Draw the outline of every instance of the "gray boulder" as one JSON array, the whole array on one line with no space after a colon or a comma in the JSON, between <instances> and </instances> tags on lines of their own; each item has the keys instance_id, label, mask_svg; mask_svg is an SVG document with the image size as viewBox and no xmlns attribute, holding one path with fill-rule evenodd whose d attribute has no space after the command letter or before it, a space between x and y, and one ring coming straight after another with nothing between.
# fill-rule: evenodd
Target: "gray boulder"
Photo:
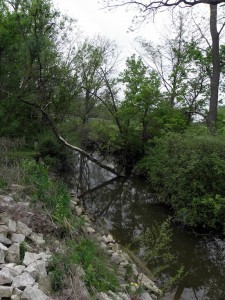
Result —
<instances>
[{"instance_id":1,"label":"gray boulder","mask_svg":"<svg viewBox=\"0 0 225 300\"><path fill-rule=\"evenodd\" d=\"M35 287L27 286L24 291L21 297L21 300L49 300L50 298L39 289Z\"/></svg>"}]
</instances>

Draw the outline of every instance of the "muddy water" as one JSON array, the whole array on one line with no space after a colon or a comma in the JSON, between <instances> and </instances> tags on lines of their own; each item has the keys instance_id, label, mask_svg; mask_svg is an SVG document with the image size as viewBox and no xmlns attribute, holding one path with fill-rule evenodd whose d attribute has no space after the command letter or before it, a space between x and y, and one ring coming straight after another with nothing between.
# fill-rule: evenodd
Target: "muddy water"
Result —
<instances>
[{"instance_id":1,"label":"muddy water","mask_svg":"<svg viewBox=\"0 0 225 300\"><path fill-rule=\"evenodd\" d=\"M169 209L164 206L157 204L156 199L149 189L146 181L139 178L121 178L117 179L111 174L106 171L101 169L84 159L77 159L74 170L74 172L70 178L70 182L77 195L82 195L81 199L88 210L95 216L96 220L103 219L114 236L121 244L126 245L133 244L134 239L149 227L153 226L154 221L160 224L172 213ZM178 265L184 265L186 275L177 286L163 297L163 300L225 300L225 242L220 239L211 237L207 237L190 232L174 223L173 226L173 250L177 257ZM140 246L136 244L137 252L141 253Z\"/></svg>"}]
</instances>

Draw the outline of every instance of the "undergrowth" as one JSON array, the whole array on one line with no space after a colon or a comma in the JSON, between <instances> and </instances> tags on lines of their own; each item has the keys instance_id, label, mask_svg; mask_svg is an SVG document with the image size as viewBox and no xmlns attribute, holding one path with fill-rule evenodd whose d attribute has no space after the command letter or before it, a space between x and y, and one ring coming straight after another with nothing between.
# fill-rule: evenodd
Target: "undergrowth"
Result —
<instances>
[{"instance_id":1,"label":"undergrowth","mask_svg":"<svg viewBox=\"0 0 225 300\"><path fill-rule=\"evenodd\" d=\"M97 292L105 292L109 290L115 291L119 288L119 283L117 278L115 269L109 264L108 259L97 243L94 241L85 237L81 237L80 239L76 240L69 240L66 245L66 251L62 253L58 253L53 255L50 265L50 275L52 282L52 286L55 291L59 290L65 283L65 274L69 274L76 266L80 266L84 269L83 279L88 289L91 294L95 294Z\"/></svg>"},{"instance_id":2,"label":"undergrowth","mask_svg":"<svg viewBox=\"0 0 225 300\"><path fill-rule=\"evenodd\" d=\"M63 228L67 233L66 237L67 241L63 252L54 254L50 266L50 275L52 282L52 286L55 291L59 290L64 286L66 277L74 271L77 265L81 266L85 270L83 279L90 293L94 294L98 291L106 291L111 290L115 291L119 285L115 271L110 265L106 256L97 243L81 234L84 223L81 218L72 215L70 207L70 197L66 186L61 181L54 181L49 178L47 167L43 164L40 164L33 160L22 160L22 166L25 173L24 178L26 185L30 186L30 193L32 197L33 203L42 202L45 209L47 209L53 220Z\"/></svg>"}]
</instances>

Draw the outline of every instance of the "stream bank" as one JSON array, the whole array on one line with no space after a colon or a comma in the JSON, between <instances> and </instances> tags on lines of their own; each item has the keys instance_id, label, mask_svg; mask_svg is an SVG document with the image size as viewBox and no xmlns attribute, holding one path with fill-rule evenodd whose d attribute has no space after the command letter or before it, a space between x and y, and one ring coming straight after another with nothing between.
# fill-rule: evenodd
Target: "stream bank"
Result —
<instances>
[{"instance_id":1,"label":"stream bank","mask_svg":"<svg viewBox=\"0 0 225 300\"><path fill-rule=\"evenodd\" d=\"M52 292L49 276L51 277L51 258L56 254L64 253L65 250L64 245L65 240L53 235L59 229L57 225L52 222L44 212L30 204L31 199L25 192L26 188L19 185L14 185L8 193L2 191L0 196L1 220L0 228L1 232L0 256L0 298L6 300L10 299L19 300L30 300L71 299L128 300L136 299L145 300L155 300L162 293L153 282L144 273L140 272L129 255L123 251L112 235L108 234L103 228L96 227L79 203L78 199L71 194L70 205L75 218L83 221L82 230L78 232L82 236L97 243L100 247L107 255L111 265L117 269L119 283L120 287L114 292L110 290L103 292L99 291L93 296L91 296L84 284L86 276L86 272L81 265L77 265L75 270L76 276L77 289L73 295L68 291L61 296L57 296ZM69 273L64 275L69 278ZM36 229L39 233L34 233Z\"/></svg>"},{"instance_id":2,"label":"stream bank","mask_svg":"<svg viewBox=\"0 0 225 300\"><path fill-rule=\"evenodd\" d=\"M81 195L80 200L89 213L93 215L96 221L102 220L108 229L119 243L124 246L132 244L137 236L138 236L148 228L152 228L154 223L160 224L171 215L172 211L163 205L157 203L156 199L149 189L147 182L142 179L134 177L126 178L116 178L111 174L102 170L84 159L79 160L77 157L73 167L73 173L69 174L67 179L74 192L77 196ZM170 289L163 299L168 300L174 299L179 300L201 299L202 300L225 300L225 288L224 284L225 272L225 242L218 237L199 235L194 232L188 231L183 227L172 222L173 238L173 253L177 256L178 266L184 265L186 275L174 288ZM133 250L142 255L142 249L136 244Z\"/></svg>"}]
</instances>

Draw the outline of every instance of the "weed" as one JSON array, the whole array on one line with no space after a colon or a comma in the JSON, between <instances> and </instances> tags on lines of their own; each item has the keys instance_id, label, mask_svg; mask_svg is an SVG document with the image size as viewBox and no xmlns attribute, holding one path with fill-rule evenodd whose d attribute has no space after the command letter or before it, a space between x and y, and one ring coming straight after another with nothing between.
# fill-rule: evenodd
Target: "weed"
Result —
<instances>
[{"instance_id":1,"label":"weed","mask_svg":"<svg viewBox=\"0 0 225 300\"><path fill-rule=\"evenodd\" d=\"M66 254L62 253L55 253L54 255L53 253L51 260L49 264L49 274L51 281L52 289L55 291L57 291L61 289L63 285L63 283L65 276L68 272L70 267L70 260L68 256Z\"/></svg>"},{"instance_id":2,"label":"weed","mask_svg":"<svg viewBox=\"0 0 225 300\"><path fill-rule=\"evenodd\" d=\"M50 275L52 283L54 290L59 289L62 284L64 278L62 274L67 274L75 265L79 265L83 268L85 273L84 280L91 293L92 292L99 291L117 290L119 286L118 280L115 274L115 270L113 270L109 264L105 255L99 247L94 241L84 238L79 239L81 240L75 241L69 240L67 243L67 249L66 254L64 253L58 254L54 256L50 265L51 267Z\"/></svg>"},{"instance_id":3,"label":"weed","mask_svg":"<svg viewBox=\"0 0 225 300\"><path fill-rule=\"evenodd\" d=\"M152 272L155 277L162 280L163 284L160 289L165 290L170 287L181 279L184 272L184 267L181 265L175 273L176 274L171 274L171 268L177 265L176 257L172 250L172 242L173 232L171 226L171 217L168 217L160 226L156 223L150 228L147 229L146 232L141 235L140 240L141 244L145 249L145 259L151 266ZM165 276L166 272L168 274Z\"/></svg>"},{"instance_id":4,"label":"weed","mask_svg":"<svg viewBox=\"0 0 225 300\"><path fill-rule=\"evenodd\" d=\"M27 246L25 242L21 242L23 243L20 243L20 261L22 262L24 258L25 254L25 253L27 250Z\"/></svg>"}]
</instances>

